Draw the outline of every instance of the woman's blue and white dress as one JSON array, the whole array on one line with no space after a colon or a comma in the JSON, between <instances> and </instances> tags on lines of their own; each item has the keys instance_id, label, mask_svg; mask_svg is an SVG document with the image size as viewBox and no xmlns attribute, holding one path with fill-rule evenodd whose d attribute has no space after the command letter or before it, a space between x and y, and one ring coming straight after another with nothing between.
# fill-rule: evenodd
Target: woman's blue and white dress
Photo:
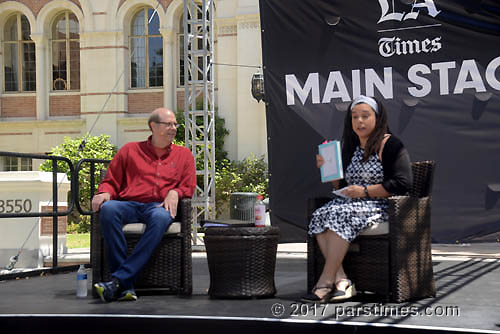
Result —
<instances>
[{"instance_id":1,"label":"woman's blue and white dress","mask_svg":"<svg viewBox=\"0 0 500 334\"><path fill-rule=\"evenodd\" d=\"M388 222L388 208L387 199L365 198L347 198L337 197L314 212L309 227L309 234L318 234L323 232L327 229L332 230L345 240L349 242L353 240L361 233L363 229L375 223L384 222ZM373 154L366 162L362 162L363 156L363 150L358 146L355 151L350 164L348 166L345 173L345 179L348 185L355 185L366 186L382 183L384 174L382 163L377 154Z\"/></svg>"}]
</instances>

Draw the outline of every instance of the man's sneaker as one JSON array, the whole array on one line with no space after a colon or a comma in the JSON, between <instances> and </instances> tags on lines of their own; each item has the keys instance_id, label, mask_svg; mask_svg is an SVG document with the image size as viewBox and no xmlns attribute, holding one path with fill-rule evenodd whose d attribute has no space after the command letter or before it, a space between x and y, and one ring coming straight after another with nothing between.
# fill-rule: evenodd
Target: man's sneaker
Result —
<instances>
[{"instance_id":1,"label":"man's sneaker","mask_svg":"<svg viewBox=\"0 0 500 334\"><path fill-rule=\"evenodd\" d=\"M103 302L110 302L116 299L118 295L120 287L120 283L117 279L113 278L113 280L108 282L101 282L94 284L94 287L97 293Z\"/></svg>"},{"instance_id":2,"label":"man's sneaker","mask_svg":"<svg viewBox=\"0 0 500 334\"><path fill-rule=\"evenodd\" d=\"M135 301L137 300L137 296L134 289L129 289L123 291L118 299L120 301Z\"/></svg>"}]
</instances>

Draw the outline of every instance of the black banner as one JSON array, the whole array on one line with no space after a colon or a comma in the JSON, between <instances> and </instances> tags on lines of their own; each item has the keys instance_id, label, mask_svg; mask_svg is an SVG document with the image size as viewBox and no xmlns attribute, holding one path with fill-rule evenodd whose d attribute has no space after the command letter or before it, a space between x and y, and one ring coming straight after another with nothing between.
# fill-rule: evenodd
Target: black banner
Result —
<instances>
[{"instance_id":1,"label":"black banner","mask_svg":"<svg viewBox=\"0 0 500 334\"><path fill-rule=\"evenodd\" d=\"M260 0L262 39L270 174L270 199L272 223L280 226L283 242L304 241L307 227L306 214L306 198L328 194L332 185L321 184L319 172L315 165L316 146L326 139L341 139L344 115L350 101L359 94L374 96L382 100L388 110L390 130L406 144L412 161L435 160L437 164L433 190L432 220L433 238L436 242L461 242L475 240L494 240L500 233L500 100L500 5L499 1L400 0Z\"/></svg>"}]
</instances>

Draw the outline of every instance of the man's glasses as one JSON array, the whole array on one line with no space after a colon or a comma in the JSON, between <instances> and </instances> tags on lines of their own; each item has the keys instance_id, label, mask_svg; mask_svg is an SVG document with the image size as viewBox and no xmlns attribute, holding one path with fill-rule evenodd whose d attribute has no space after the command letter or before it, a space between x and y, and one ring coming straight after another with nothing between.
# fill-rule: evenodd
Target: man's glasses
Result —
<instances>
[{"instance_id":1,"label":"man's glasses","mask_svg":"<svg viewBox=\"0 0 500 334\"><path fill-rule=\"evenodd\" d=\"M154 123L161 124L162 124L166 126L167 127L175 127L176 129L180 126L179 125L178 123L170 122L165 122L157 121Z\"/></svg>"}]
</instances>

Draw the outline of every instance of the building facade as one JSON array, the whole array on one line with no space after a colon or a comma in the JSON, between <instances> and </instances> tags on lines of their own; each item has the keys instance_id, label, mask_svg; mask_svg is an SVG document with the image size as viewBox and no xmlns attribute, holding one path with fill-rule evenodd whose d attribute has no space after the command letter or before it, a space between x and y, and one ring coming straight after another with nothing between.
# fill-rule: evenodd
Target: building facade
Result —
<instances>
[{"instance_id":1,"label":"building facade","mask_svg":"<svg viewBox=\"0 0 500 334\"><path fill-rule=\"evenodd\" d=\"M112 143L120 147L128 141L142 140L149 135L147 116L154 108L164 106L174 110L184 109L183 30L183 0L28 0L10 1L0 0L0 151L44 153L62 142L65 136L78 137L88 132L92 135L109 134ZM217 0L214 19L216 107L230 133L225 143L230 159L242 159L253 153L266 156L267 146L264 104L254 100L251 95L251 76L260 69L252 67L261 65L260 25L257 0ZM28 170L37 168L24 159L4 158L0 163L0 170Z\"/></svg>"}]
</instances>

